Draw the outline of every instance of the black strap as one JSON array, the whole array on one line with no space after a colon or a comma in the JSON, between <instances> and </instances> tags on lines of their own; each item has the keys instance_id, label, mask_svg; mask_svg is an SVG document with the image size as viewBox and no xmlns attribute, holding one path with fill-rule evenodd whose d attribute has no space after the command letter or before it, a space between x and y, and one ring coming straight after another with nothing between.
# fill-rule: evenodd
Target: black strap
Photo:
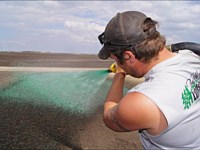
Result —
<instances>
[{"instance_id":1,"label":"black strap","mask_svg":"<svg viewBox=\"0 0 200 150\"><path fill-rule=\"evenodd\" d=\"M176 43L171 45L171 51L174 52L181 50L187 49L192 51L196 54L200 56L200 44L195 43L191 42L182 42L180 43Z\"/></svg>"}]
</instances>

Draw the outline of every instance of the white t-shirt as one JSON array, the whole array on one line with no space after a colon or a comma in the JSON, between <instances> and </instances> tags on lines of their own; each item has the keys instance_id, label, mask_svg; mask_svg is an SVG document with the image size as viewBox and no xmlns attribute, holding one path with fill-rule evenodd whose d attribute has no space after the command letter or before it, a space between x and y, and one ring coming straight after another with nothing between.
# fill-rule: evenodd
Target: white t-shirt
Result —
<instances>
[{"instance_id":1,"label":"white t-shirt","mask_svg":"<svg viewBox=\"0 0 200 150\"><path fill-rule=\"evenodd\" d=\"M165 131L158 135L154 136L150 135L144 130L140 133L140 137L144 148L147 149L200 149L200 57L190 51L186 50L181 50L177 55L158 64L151 69L145 76L145 81L142 83L132 88L129 92L139 92L151 99L159 108L163 113L168 123L168 127Z\"/></svg>"}]
</instances>

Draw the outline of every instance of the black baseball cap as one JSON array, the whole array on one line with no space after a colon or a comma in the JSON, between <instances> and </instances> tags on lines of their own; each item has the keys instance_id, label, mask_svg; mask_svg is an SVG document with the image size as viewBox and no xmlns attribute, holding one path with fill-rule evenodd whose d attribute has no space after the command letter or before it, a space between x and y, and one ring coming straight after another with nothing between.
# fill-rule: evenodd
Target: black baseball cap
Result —
<instances>
[{"instance_id":1,"label":"black baseball cap","mask_svg":"<svg viewBox=\"0 0 200 150\"><path fill-rule=\"evenodd\" d=\"M144 14L140 12L134 11L128 11L121 13L117 13L115 17L113 17L107 25L104 32L98 36L98 38L103 47L100 51L98 55L99 58L104 59L108 59L110 56L111 52L112 52L118 48L123 47L133 47L140 43L146 39L146 35L143 29L143 25L146 18L147 20L147 16Z\"/></svg>"}]
</instances>

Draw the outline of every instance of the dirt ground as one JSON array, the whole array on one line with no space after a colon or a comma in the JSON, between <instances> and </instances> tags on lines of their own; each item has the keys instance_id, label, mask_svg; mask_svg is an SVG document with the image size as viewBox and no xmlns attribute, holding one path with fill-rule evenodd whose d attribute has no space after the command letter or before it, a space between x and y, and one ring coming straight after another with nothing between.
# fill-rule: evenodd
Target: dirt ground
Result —
<instances>
[{"instance_id":1,"label":"dirt ground","mask_svg":"<svg viewBox=\"0 0 200 150\"><path fill-rule=\"evenodd\" d=\"M27 52L19 52L21 53L13 52L0 52L0 66L14 66L21 67L19 66L28 67L60 67L79 68L96 68L109 67L110 65L113 61L109 59L110 60L103 60L99 59L97 55L77 54L71 54L59 53L55 54L51 53Z\"/></svg>"},{"instance_id":2,"label":"dirt ground","mask_svg":"<svg viewBox=\"0 0 200 150\"><path fill-rule=\"evenodd\" d=\"M69 149L140 149L142 148L138 137L137 132L121 133L114 132L108 129L104 124L102 120L102 111L103 106L99 106L92 114L84 115L77 114L68 112L54 106L44 106L36 107L29 103L21 104L5 99L0 98L0 149L62 149L60 150ZM91 68L93 67L100 68L109 66L112 62L111 60L105 61L100 60L94 55L84 55L62 54L38 53L9 53L5 52L0 54L0 66L12 66L35 67L52 67ZM11 85L11 83L15 82L14 73L4 71L0 73L0 85L1 89L5 89Z\"/></svg>"}]
</instances>

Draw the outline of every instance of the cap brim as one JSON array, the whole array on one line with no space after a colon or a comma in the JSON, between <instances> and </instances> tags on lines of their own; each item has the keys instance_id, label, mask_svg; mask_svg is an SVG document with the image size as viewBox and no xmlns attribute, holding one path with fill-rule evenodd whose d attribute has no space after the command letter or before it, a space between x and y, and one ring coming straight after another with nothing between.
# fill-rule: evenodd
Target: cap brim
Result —
<instances>
[{"instance_id":1,"label":"cap brim","mask_svg":"<svg viewBox=\"0 0 200 150\"><path fill-rule=\"evenodd\" d=\"M110 51L109 53L108 49L105 48L105 45L100 51L98 55L99 58L104 60L109 58L110 56Z\"/></svg>"}]
</instances>

